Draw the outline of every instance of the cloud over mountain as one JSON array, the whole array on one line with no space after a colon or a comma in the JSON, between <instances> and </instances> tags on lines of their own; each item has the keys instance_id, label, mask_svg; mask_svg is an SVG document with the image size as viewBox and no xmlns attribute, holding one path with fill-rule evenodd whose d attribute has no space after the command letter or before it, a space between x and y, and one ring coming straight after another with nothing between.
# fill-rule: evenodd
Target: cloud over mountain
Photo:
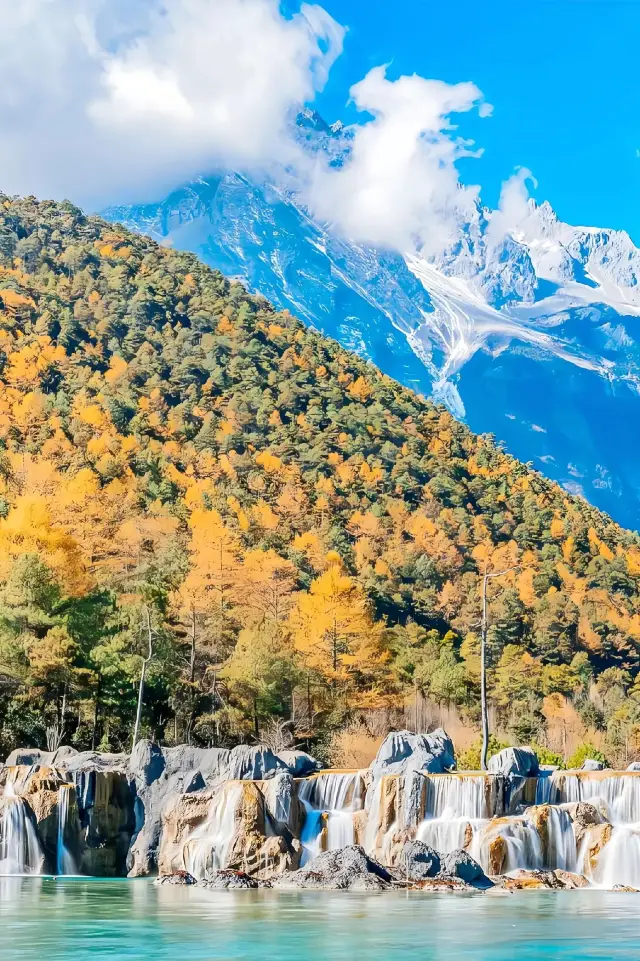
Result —
<instances>
[{"instance_id":1,"label":"cloud over mountain","mask_svg":"<svg viewBox=\"0 0 640 961\"><path fill-rule=\"evenodd\" d=\"M451 115L478 108L483 117L491 110L483 101L481 92L473 82L451 84L414 75L389 81L384 67L376 67L351 89L351 96L359 109L372 115L372 119L355 127L352 153L343 167L318 166L311 189L311 205L317 215L333 222L336 227L352 239L383 247L405 250L438 251L454 240L459 219L469 219L478 197L479 187L461 185L456 163L461 157L472 155L470 143L460 138L451 122Z\"/></svg>"},{"instance_id":2,"label":"cloud over mountain","mask_svg":"<svg viewBox=\"0 0 640 961\"><path fill-rule=\"evenodd\" d=\"M158 189L222 163L249 167L294 161L298 149L287 131L287 121L294 106L311 100L326 81L331 64L342 49L344 29L319 6L306 4L289 20L281 14L277 0L128 0L20 0L0 0L0 169L4 191L65 196L94 205L112 197L155 195Z\"/></svg>"}]
</instances>

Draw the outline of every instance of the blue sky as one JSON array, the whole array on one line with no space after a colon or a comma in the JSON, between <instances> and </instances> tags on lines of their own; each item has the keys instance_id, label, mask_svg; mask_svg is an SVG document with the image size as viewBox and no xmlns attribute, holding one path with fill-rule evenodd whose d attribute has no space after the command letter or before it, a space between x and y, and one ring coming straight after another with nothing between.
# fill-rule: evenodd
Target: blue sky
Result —
<instances>
[{"instance_id":1,"label":"blue sky","mask_svg":"<svg viewBox=\"0 0 640 961\"><path fill-rule=\"evenodd\" d=\"M562 219L570 223L627 229L637 244L640 240L640 83L638 76L640 28L640 0L484 0L400 0L323 0L323 5L336 20L349 27L343 56L334 64L328 88L317 103L327 120L356 117L344 108L349 87L377 63L390 63L389 77L412 72L450 82L473 80L494 107L493 117L482 120L472 113L460 117L460 130L484 148L484 157L461 164L462 178L482 185L484 202L496 206L501 184L516 166L527 166L538 180L537 200L549 199Z\"/></svg>"}]
</instances>

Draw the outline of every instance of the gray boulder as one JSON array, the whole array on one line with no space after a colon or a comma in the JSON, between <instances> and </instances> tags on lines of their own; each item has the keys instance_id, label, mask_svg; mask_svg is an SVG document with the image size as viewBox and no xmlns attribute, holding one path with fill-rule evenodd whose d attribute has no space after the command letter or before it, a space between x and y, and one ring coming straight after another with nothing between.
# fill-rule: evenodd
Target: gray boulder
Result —
<instances>
[{"instance_id":1,"label":"gray boulder","mask_svg":"<svg viewBox=\"0 0 640 961\"><path fill-rule=\"evenodd\" d=\"M243 872L235 871L226 869L212 872L207 878L197 882L200 887L214 890L227 889L255 889L261 887L271 887L270 881L262 881Z\"/></svg>"},{"instance_id":2,"label":"gray boulder","mask_svg":"<svg viewBox=\"0 0 640 961\"><path fill-rule=\"evenodd\" d=\"M262 780L270 778L280 771L288 773L289 769L286 763L273 753L269 748L262 746L255 746L239 745L230 751L223 770L223 779L228 780Z\"/></svg>"},{"instance_id":3,"label":"gray boulder","mask_svg":"<svg viewBox=\"0 0 640 961\"><path fill-rule=\"evenodd\" d=\"M440 877L456 877L473 887L482 888L488 888L493 886L493 882L486 876L480 864L464 850L457 850L441 857Z\"/></svg>"},{"instance_id":4,"label":"gray boulder","mask_svg":"<svg viewBox=\"0 0 640 961\"><path fill-rule=\"evenodd\" d=\"M379 890L387 888L394 879L388 870L367 855L361 846L353 845L333 851L325 852L319 855L302 869L282 875L272 882L274 887L283 888L309 888L333 890Z\"/></svg>"},{"instance_id":5,"label":"gray boulder","mask_svg":"<svg viewBox=\"0 0 640 961\"><path fill-rule=\"evenodd\" d=\"M21 766L31 766L36 764L42 767L64 767L67 761L79 753L71 746L62 746L53 752L48 752L37 749L16 749L9 755L5 763L6 767Z\"/></svg>"},{"instance_id":6,"label":"gray boulder","mask_svg":"<svg viewBox=\"0 0 640 961\"><path fill-rule=\"evenodd\" d=\"M510 747L504 749L491 757L488 763L488 769L490 773L499 774L512 777L534 777L538 775L540 770L538 758L534 751L528 747Z\"/></svg>"},{"instance_id":7,"label":"gray boulder","mask_svg":"<svg viewBox=\"0 0 640 961\"><path fill-rule=\"evenodd\" d=\"M427 773L443 773L455 769L456 765L453 744L444 730L439 729L430 734L415 734L408 731L392 732L386 737L370 767L375 782L384 776L395 774L407 774L420 771Z\"/></svg>"},{"instance_id":8,"label":"gray boulder","mask_svg":"<svg viewBox=\"0 0 640 961\"><path fill-rule=\"evenodd\" d=\"M626 770L630 772L636 772L640 771L640 761L635 761L630 763Z\"/></svg>"},{"instance_id":9,"label":"gray boulder","mask_svg":"<svg viewBox=\"0 0 640 961\"><path fill-rule=\"evenodd\" d=\"M583 762L581 770L588 771L601 771L605 769L605 767L603 763L597 760L590 758L586 758Z\"/></svg>"},{"instance_id":10,"label":"gray boulder","mask_svg":"<svg viewBox=\"0 0 640 961\"><path fill-rule=\"evenodd\" d=\"M172 874L164 875L157 878L154 883L160 885L167 885L190 886L195 885L198 883L196 879L186 871L179 871Z\"/></svg>"},{"instance_id":11,"label":"gray boulder","mask_svg":"<svg viewBox=\"0 0 640 961\"><path fill-rule=\"evenodd\" d=\"M280 751L278 757L284 762L292 776L297 778L308 776L322 769L323 765L310 755L302 751L293 750L287 751Z\"/></svg>"},{"instance_id":12,"label":"gray boulder","mask_svg":"<svg viewBox=\"0 0 640 961\"><path fill-rule=\"evenodd\" d=\"M441 857L435 850L422 842L417 840L410 840L405 843L399 855L396 872L400 878L416 882L437 876L441 871Z\"/></svg>"}]
</instances>

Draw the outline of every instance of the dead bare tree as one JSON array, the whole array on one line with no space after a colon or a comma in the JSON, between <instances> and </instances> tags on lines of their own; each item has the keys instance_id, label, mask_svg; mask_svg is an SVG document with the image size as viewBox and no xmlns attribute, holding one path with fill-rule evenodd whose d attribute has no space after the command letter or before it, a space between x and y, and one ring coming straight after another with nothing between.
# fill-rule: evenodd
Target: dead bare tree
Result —
<instances>
[{"instance_id":1,"label":"dead bare tree","mask_svg":"<svg viewBox=\"0 0 640 961\"><path fill-rule=\"evenodd\" d=\"M489 731L486 674L486 659L488 628L488 613L487 592L488 580L501 577L519 568L520 565L515 565L509 568L499 572L488 573L486 568L483 576L482 597L481 644L481 704L482 726L481 768L484 772L487 768L487 759L489 743Z\"/></svg>"},{"instance_id":2,"label":"dead bare tree","mask_svg":"<svg viewBox=\"0 0 640 961\"><path fill-rule=\"evenodd\" d=\"M151 615L148 605L145 604L143 608L143 623L141 627L141 633L146 633L148 651L147 656L143 658L139 685L136 716L133 736L132 751L138 741L144 696L144 691L147 668L152 659L154 653L153 642L158 633L152 626Z\"/></svg>"}]
</instances>

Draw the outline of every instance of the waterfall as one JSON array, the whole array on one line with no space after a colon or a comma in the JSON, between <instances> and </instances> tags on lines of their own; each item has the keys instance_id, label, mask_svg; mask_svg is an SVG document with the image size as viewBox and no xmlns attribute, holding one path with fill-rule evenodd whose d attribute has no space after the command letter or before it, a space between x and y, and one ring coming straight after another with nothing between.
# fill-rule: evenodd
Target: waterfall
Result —
<instances>
[{"instance_id":1,"label":"waterfall","mask_svg":"<svg viewBox=\"0 0 640 961\"><path fill-rule=\"evenodd\" d=\"M549 806L549 811L546 829L547 833L547 848L545 860L545 866L551 869L560 869L575 872L577 867L578 852L572 822L566 810L556 806Z\"/></svg>"},{"instance_id":2,"label":"waterfall","mask_svg":"<svg viewBox=\"0 0 640 961\"><path fill-rule=\"evenodd\" d=\"M322 847L326 850L333 850L355 843L353 813L362 809L364 801L364 782L361 772L341 772L322 774L298 782L298 797L305 810L305 819L301 835L303 849L302 864L306 863L319 853Z\"/></svg>"},{"instance_id":3,"label":"waterfall","mask_svg":"<svg viewBox=\"0 0 640 961\"><path fill-rule=\"evenodd\" d=\"M537 780L535 802L536 806L548 804L552 803L553 785L553 772L549 770L542 770Z\"/></svg>"},{"instance_id":4,"label":"waterfall","mask_svg":"<svg viewBox=\"0 0 640 961\"><path fill-rule=\"evenodd\" d=\"M418 828L417 838L441 853L448 853L468 846L470 841L495 813L494 781L483 775L450 774L452 775L427 775L426 816Z\"/></svg>"},{"instance_id":5,"label":"waterfall","mask_svg":"<svg viewBox=\"0 0 640 961\"><path fill-rule=\"evenodd\" d=\"M12 793L5 791L3 802L2 827L2 841L0 845L0 874L14 875L39 874L42 868L43 856L35 828L31 820L25 801Z\"/></svg>"},{"instance_id":6,"label":"waterfall","mask_svg":"<svg viewBox=\"0 0 640 961\"><path fill-rule=\"evenodd\" d=\"M67 845L68 835L73 826L72 819L73 808L71 802L75 793L75 787L71 784L60 785L58 792L58 816L56 858L56 874L61 875L72 875L78 873L74 858Z\"/></svg>"},{"instance_id":7,"label":"waterfall","mask_svg":"<svg viewBox=\"0 0 640 961\"><path fill-rule=\"evenodd\" d=\"M540 836L533 822L524 817L506 817L487 822L474 833L469 852L482 866L485 871L490 874L496 873L492 866L492 851L494 845L499 845L502 857L501 874L523 869L530 870L542 868L544 863L543 847Z\"/></svg>"},{"instance_id":8,"label":"waterfall","mask_svg":"<svg viewBox=\"0 0 640 961\"><path fill-rule=\"evenodd\" d=\"M593 803L600 800L605 803L610 813L611 822L618 824L636 824L640 822L640 778L637 773L625 772L599 772L567 773L556 771L552 776L549 792L551 804L583 802L584 801Z\"/></svg>"},{"instance_id":9,"label":"waterfall","mask_svg":"<svg viewBox=\"0 0 640 961\"><path fill-rule=\"evenodd\" d=\"M431 818L440 819L465 818L470 819L486 819L492 817L495 812L490 810L487 798L488 790L488 779L481 775L429 775L427 779L427 793L426 816Z\"/></svg>"},{"instance_id":10,"label":"waterfall","mask_svg":"<svg viewBox=\"0 0 640 961\"><path fill-rule=\"evenodd\" d=\"M609 889L617 884L640 888L640 832L624 826L615 826L612 832L611 838L599 854L595 867L590 877L593 883L604 888ZM581 869L585 874L589 874L588 866L584 865Z\"/></svg>"},{"instance_id":11,"label":"waterfall","mask_svg":"<svg viewBox=\"0 0 640 961\"><path fill-rule=\"evenodd\" d=\"M219 870L227 866L229 852L235 836L236 816L243 799L243 784L237 781L231 781L225 783L211 798L208 816L201 826L195 830L184 847L185 869L197 879L206 878L210 871Z\"/></svg>"}]
</instances>

